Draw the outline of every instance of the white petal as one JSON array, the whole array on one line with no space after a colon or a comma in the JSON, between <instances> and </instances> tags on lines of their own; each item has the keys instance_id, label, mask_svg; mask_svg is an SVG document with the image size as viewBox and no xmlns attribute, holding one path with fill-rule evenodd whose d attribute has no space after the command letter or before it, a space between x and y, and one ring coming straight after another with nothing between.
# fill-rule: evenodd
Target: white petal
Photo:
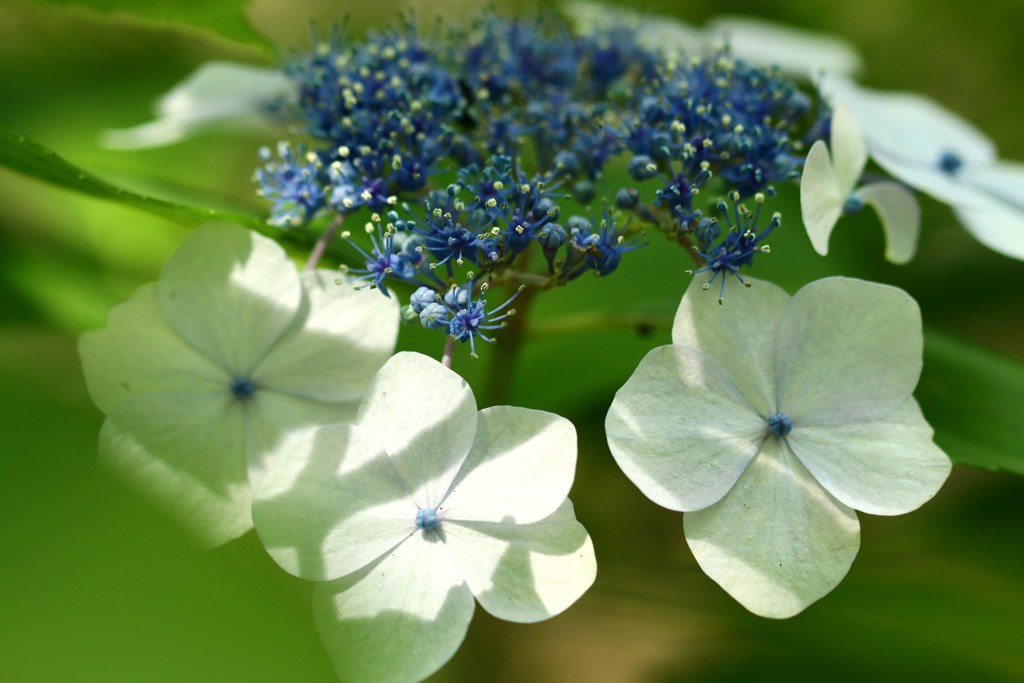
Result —
<instances>
[{"instance_id":1,"label":"white petal","mask_svg":"<svg viewBox=\"0 0 1024 683\"><path fill-rule=\"evenodd\" d=\"M812 146L806 159L801 178L800 189L801 212L804 225L813 247L817 253L824 256L828 253L828 244L831 233L843 212L843 206L847 196L839 187L839 182L831 163L828 150L823 140L818 140Z\"/></svg>"},{"instance_id":2,"label":"white petal","mask_svg":"<svg viewBox=\"0 0 1024 683\"><path fill-rule=\"evenodd\" d=\"M446 545L463 573L470 588L484 609L495 617L516 622L536 622L555 616L569 607L594 583L597 568L592 542L584 527L576 521L571 502L566 498L556 512L544 520L526 525L473 522L443 522L441 528Z\"/></svg>"},{"instance_id":3,"label":"white petal","mask_svg":"<svg viewBox=\"0 0 1024 683\"><path fill-rule=\"evenodd\" d=\"M585 34L605 30L627 27L635 31L637 43L651 50L658 50L670 55L697 51L704 47L705 39L701 32L671 16L647 12L639 12L617 5L579 0L575 0L561 5L560 10L580 32Z\"/></svg>"},{"instance_id":4,"label":"white petal","mask_svg":"<svg viewBox=\"0 0 1024 683\"><path fill-rule=\"evenodd\" d=\"M291 434L322 426L353 421L357 408L356 403L328 403L279 393L270 389L258 388L250 399L246 401L247 415L246 459L251 484L255 487L281 451L288 448L287 442Z\"/></svg>"},{"instance_id":5,"label":"white petal","mask_svg":"<svg viewBox=\"0 0 1024 683\"><path fill-rule=\"evenodd\" d=\"M637 40L639 44L653 50L659 51L668 56L677 56L684 53L693 53L703 49L706 45L707 39L703 32L671 16L659 14L644 14L639 22L635 25Z\"/></svg>"},{"instance_id":6,"label":"white petal","mask_svg":"<svg viewBox=\"0 0 1024 683\"><path fill-rule=\"evenodd\" d=\"M828 80L828 86L833 89L837 102L850 110L867 139L869 152L873 156L895 157L925 165L933 165L940 172L937 165L944 152L956 153L966 165L987 165L995 160L996 154L994 146L988 138L971 124L932 100L914 93L871 91L846 81Z\"/></svg>"},{"instance_id":7,"label":"white petal","mask_svg":"<svg viewBox=\"0 0 1024 683\"><path fill-rule=\"evenodd\" d=\"M146 149L170 145L187 138L195 126L187 121L179 118L159 118L153 121L126 128L105 130L101 132L100 144L106 148L116 150L123 150Z\"/></svg>"},{"instance_id":8,"label":"white petal","mask_svg":"<svg viewBox=\"0 0 1024 683\"><path fill-rule=\"evenodd\" d=\"M994 203L986 208L955 207L956 215L967 230L980 242L989 248L1008 257L1024 260L1024 216L1020 209L1003 204Z\"/></svg>"},{"instance_id":9,"label":"white petal","mask_svg":"<svg viewBox=\"0 0 1024 683\"><path fill-rule=\"evenodd\" d=\"M766 419L775 412L775 337L779 322L790 298L781 288L769 282L748 278L751 288L737 292L724 305L719 305L717 299L702 291L702 284L696 280L691 283L679 306L673 323L672 338L674 343L698 349L724 369L756 412Z\"/></svg>"},{"instance_id":10,"label":"white petal","mask_svg":"<svg viewBox=\"0 0 1024 683\"><path fill-rule=\"evenodd\" d=\"M549 516L562 504L569 492L574 478L577 449L576 431L571 422L553 413L507 406L496 406L479 411L476 436L471 450L440 509L445 519L487 522L514 521L519 524L535 522Z\"/></svg>"},{"instance_id":11,"label":"white petal","mask_svg":"<svg viewBox=\"0 0 1024 683\"><path fill-rule=\"evenodd\" d=\"M866 165L868 156L863 134L852 114L844 107L840 105L834 109L831 124L830 147L841 198L843 202L857 184Z\"/></svg>"},{"instance_id":12,"label":"white petal","mask_svg":"<svg viewBox=\"0 0 1024 683\"><path fill-rule=\"evenodd\" d=\"M272 468L261 480L254 497L252 515L260 538L270 554L286 571L306 579L317 580L334 579L361 569L390 551L418 531L415 525L417 509L392 462L381 450L374 436L349 425L335 425L308 432L289 440L287 449L279 454ZM352 460L362 464L353 468Z\"/></svg>"},{"instance_id":13,"label":"white petal","mask_svg":"<svg viewBox=\"0 0 1024 683\"><path fill-rule=\"evenodd\" d=\"M831 425L808 425L794 429L787 438L790 448L819 482L841 502L855 509L872 514L887 515L903 514L919 507L934 496L951 471L951 461L932 441L933 430L926 421L914 399L910 398L888 415L878 420Z\"/></svg>"},{"instance_id":14,"label":"white petal","mask_svg":"<svg viewBox=\"0 0 1024 683\"><path fill-rule=\"evenodd\" d=\"M237 537L251 528L251 491L246 474L244 450L244 412L242 408L216 395L151 394L123 400L101 431L99 450L100 462L181 522L204 545L215 546Z\"/></svg>"},{"instance_id":15,"label":"white petal","mask_svg":"<svg viewBox=\"0 0 1024 683\"><path fill-rule=\"evenodd\" d=\"M864 202L874 208L882 224L886 240L885 258L894 264L904 264L911 260L916 251L920 227L920 209L914 194L901 184L890 182L879 182L870 184L858 189L857 193Z\"/></svg>"},{"instance_id":16,"label":"white petal","mask_svg":"<svg viewBox=\"0 0 1024 683\"><path fill-rule=\"evenodd\" d=\"M908 398L917 384L922 364L923 342L920 311L915 301L904 291L894 287L854 279L835 277L812 282L796 293L782 319L778 334L778 362L779 410L791 418L795 430L801 422L841 422L882 416Z\"/></svg>"},{"instance_id":17,"label":"white petal","mask_svg":"<svg viewBox=\"0 0 1024 683\"><path fill-rule=\"evenodd\" d=\"M995 160L996 152L992 142L970 124L931 100L917 94L871 91L839 79L829 79L823 86L824 90L831 93L837 103L849 109L865 135L870 155L884 169L899 180L944 202L956 205L974 205L985 202L983 196L971 190L961 177L972 167L989 165ZM942 170L938 164L945 153L954 153L965 165L957 174L951 174Z\"/></svg>"},{"instance_id":18,"label":"white petal","mask_svg":"<svg viewBox=\"0 0 1024 683\"><path fill-rule=\"evenodd\" d=\"M822 70L840 74L853 74L861 69L861 59L858 53L846 42L834 36L802 30L752 17L723 16L712 19L707 26L706 32L712 40L727 39L735 57L751 63L766 66L776 66L792 75L808 77Z\"/></svg>"},{"instance_id":19,"label":"white petal","mask_svg":"<svg viewBox=\"0 0 1024 683\"><path fill-rule=\"evenodd\" d=\"M301 288L296 270L278 243L247 230L231 226L207 226L196 231L167 262L158 285L158 295L161 307L172 328L198 349L216 361L235 377L248 376L271 347L288 327L298 312L301 300Z\"/></svg>"},{"instance_id":20,"label":"white petal","mask_svg":"<svg viewBox=\"0 0 1024 683\"><path fill-rule=\"evenodd\" d=\"M755 454L766 432L766 423L743 398L735 385L714 360L688 347L666 346L652 350L616 395L606 419L605 427L610 449L620 468L646 496L659 505L681 511L701 509L720 500L733 485Z\"/></svg>"},{"instance_id":21,"label":"white petal","mask_svg":"<svg viewBox=\"0 0 1024 683\"><path fill-rule=\"evenodd\" d=\"M1024 260L1024 165L1010 162L999 162L990 167L970 168L963 179L977 190L984 193L991 200L983 206L976 207L961 205L955 207L958 217L970 233L986 246L1009 257Z\"/></svg>"},{"instance_id":22,"label":"white petal","mask_svg":"<svg viewBox=\"0 0 1024 683\"><path fill-rule=\"evenodd\" d=\"M476 401L469 386L461 377L438 362L420 354L405 352L393 356L377 374L359 411L357 421L361 427L375 434L378 444L395 462L420 508L436 508L443 499L467 455L475 437L477 421Z\"/></svg>"},{"instance_id":23,"label":"white petal","mask_svg":"<svg viewBox=\"0 0 1024 683\"><path fill-rule=\"evenodd\" d=\"M155 284L148 284L139 289L130 300L111 308L106 328L84 334L78 342L84 373L89 392L97 406L105 413L111 413L122 399L146 393L172 391L210 392L221 389L227 392L231 378L228 373L187 343L170 328L158 304Z\"/></svg>"},{"instance_id":24,"label":"white petal","mask_svg":"<svg viewBox=\"0 0 1024 683\"><path fill-rule=\"evenodd\" d=\"M415 535L379 562L364 570L329 583L316 584L313 597L314 618L323 643L341 679L351 683L403 683L424 679L445 664L462 644L475 607L472 594L451 562L444 545L440 541L428 542Z\"/></svg>"},{"instance_id":25,"label":"white petal","mask_svg":"<svg viewBox=\"0 0 1024 683\"><path fill-rule=\"evenodd\" d=\"M295 87L280 69L270 69L227 62L211 62L201 66L159 100L156 107L158 120L131 128L104 131L102 144L113 149L137 149L166 145L182 140L197 131L216 123L230 123L232 128L253 128L266 116L265 109L276 100L285 98L293 93Z\"/></svg>"},{"instance_id":26,"label":"white petal","mask_svg":"<svg viewBox=\"0 0 1024 683\"><path fill-rule=\"evenodd\" d=\"M999 161L989 166L980 166L969 169L969 173L965 175L964 180L973 187L989 195L998 199L1009 207L1016 207L1024 214L1024 164L1013 162Z\"/></svg>"},{"instance_id":27,"label":"white petal","mask_svg":"<svg viewBox=\"0 0 1024 683\"><path fill-rule=\"evenodd\" d=\"M859 524L854 512L831 497L778 439L770 438L735 486L722 501L708 509L683 515L687 541L702 570L748 610L763 617L788 618L798 613L833 589L847 573L859 547Z\"/></svg>"},{"instance_id":28,"label":"white petal","mask_svg":"<svg viewBox=\"0 0 1024 683\"><path fill-rule=\"evenodd\" d=\"M337 274L324 270L302 275L304 295L302 308L288 333L271 349L254 374L267 387L302 397L332 402L356 402L361 399L373 376L392 353L397 340L399 317L397 301L370 290L355 291L353 286L336 284Z\"/></svg>"}]
</instances>

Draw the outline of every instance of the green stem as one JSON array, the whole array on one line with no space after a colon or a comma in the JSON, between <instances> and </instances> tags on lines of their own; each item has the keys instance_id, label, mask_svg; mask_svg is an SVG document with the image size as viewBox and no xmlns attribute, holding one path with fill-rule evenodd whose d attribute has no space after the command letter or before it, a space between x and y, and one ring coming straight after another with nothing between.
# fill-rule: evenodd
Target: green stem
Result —
<instances>
[{"instance_id":1,"label":"green stem","mask_svg":"<svg viewBox=\"0 0 1024 683\"><path fill-rule=\"evenodd\" d=\"M453 353L454 353L455 338L451 336L447 336L442 358L442 363L445 367L450 369L452 366Z\"/></svg>"},{"instance_id":2,"label":"green stem","mask_svg":"<svg viewBox=\"0 0 1024 683\"><path fill-rule=\"evenodd\" d=\"M340 228L344 220L344 214L338 214L332 221L327 229L315 244L304 268L304 272L313 272L329 245Z\"/></svg>"},{"instance_id":3,"label":"green stem","mask_svg":"<svg viewBox=\"0 0 1024 683\"><path fill-rule=\"evenodd\" d=\"M527 314L536 290L528 288L521 292L515 303L516 314L508 319L508 326L501 332L492 348L486 389L484 394L485 404L489 406L506 404L512 380L517 376L517 369L522 345L527 329Z\"/></svg>"},{"instance_id":4,"label":"green stem","mask_svg":"<svg viewBox=\"0 0 1024 683\"><path fill-rule=\"evenodd\" d=\"M669 330L672 326L672 318L668 316L648 314L622 314L602 312L592 312L561 317L557 319L541 322L531 326L531 334L535 337L554 336L579 333L596 329L620 328L630 328L642 332L660 329Z\"/></svg>"}]
</instances>

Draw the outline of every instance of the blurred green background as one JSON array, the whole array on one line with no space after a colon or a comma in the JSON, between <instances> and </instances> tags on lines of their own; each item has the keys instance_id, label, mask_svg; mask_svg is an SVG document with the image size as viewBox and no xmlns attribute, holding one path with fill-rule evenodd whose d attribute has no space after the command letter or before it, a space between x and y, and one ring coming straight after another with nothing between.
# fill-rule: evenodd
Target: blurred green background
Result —
<instances>
[{"instance_id":1,"label":"blurred green background","mask_svg":"<svg viewBox=\"0 0 1024 683\"><path fill-rule=\"evenodd\" d=\"M934 501L905 518L862 516L863 547L848 577L834 592L793 620L778 623L749 615L700 572L685 545L680 516L649 503L617 470L603 442L602 419L613 394L648 350L667 341L666 331L561 329L568 316L589 311L670 317L686 284L683 254L652 235L654 245L628 256L612 280L588 280L540 298L528 318L536 333L514 372L499 367L513 404L557 411L577 423L581 453L573 499L598 548L599 576L595 587L567 614L527 627L497 621L478 610L464 646L436 681L860 681L1024 681L1024 479L960 465ZM74 343L79 332L104 325L106 310L156 274L190 229L144 212L77 195L0 168L0 531L0 682L334 681L336 677L312 627L308 585L279 571L252 534L215 551L200 551L170 522L95 466L95 442L102 419L85 392ZM250 182L257 147L275 137L204 136L171 147L132 153L103 150L98 131L146 121L153 101L200 64L215 58L274 64L274 52L192 31L51 3L0 3L0 124L39 140L66 158L116 184L155 196L260 215L264 210ZM924 199L924 233L918 259L902 269L883 263L881 229L869 214L839 224L828 259L814 255L798 221L795 187L782 192L783 228L754 273L794 290L812 279L838 273L898 284L918 298L931 331L919 398L943 445L956 461L1003 462L1024 472L1024 265L988 251L966 235L946 208ZM756 15L843 36L863 51L866 85L924 92L979 125L1009 158L1024 159L1023 2L990 0L983 7L951 0L861 0L855 3L778 0L774 2L682 2L651 5L696 24L723 12ZM248 18L281 45L302 46L310 15L328 22L348 13L355 32L397 16L392 0L358 5L318 0L253 0ZM245 36L232 14L245 2L162 2L180 15ZM457 354L456 367L480 390L494 354L485 347L478 362ZM437 336L405 328L399 346L440 354ZM457 4L421 2L423 12ZM131 4L99 0L101 8Z\"/></svg>"}]
</instances>

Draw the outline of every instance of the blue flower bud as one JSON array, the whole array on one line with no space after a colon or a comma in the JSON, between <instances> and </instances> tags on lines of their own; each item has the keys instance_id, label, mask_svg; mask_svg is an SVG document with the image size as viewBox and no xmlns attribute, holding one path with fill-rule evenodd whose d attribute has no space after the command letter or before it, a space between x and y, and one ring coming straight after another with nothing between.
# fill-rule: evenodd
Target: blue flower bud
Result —
<instances>
[{"instance_id":1,"label":"blue flower bud","mask_svg":"<svg viewBox=\"0 0 1024 683\"><path fill-rule=\"evenodd\" d=\"M537 239L541 246L546 251L554 251L561 247L565 242L567 238L567 231L560 225L552 223L545 226L537 232Z\"/></svg>"},{"instance_id":2,"label":"blue flower bud","mask_svg":"<svg viewBox=\"0 0 1024 683\"><path fill-rule=\"evenodd\" d=\"M634 180L641 181L647 180L657 175L657 167L650 156L644 155L637 155L629 162L628 169L628 173Z\"/></svg>"},{"instance_id":3,"label":"blue flower bud","mask_svg":"<svg viewBox=\"0 0 1024 683\"><path fill-rule=\"evenodd\" d=\"M615 206L620 209L627 210L631 210L636 207L639 201L639 193L636 188L621 188L616 194L614 200Z\"/></svg>"},{"instance_id":4,"label":"blue flower bud","mask_svg":"<svg viewBox=\"0 0 1024 683\"><path fill-rule=\"evenodd\" d=\"M414 313L418 315L422 312L425 307L432 303L437 303L437 294L434 290L427 287L420 287L410 296L410 306Z\"/></svg>"},{"instance_id":5,"label":"blue flower bud","mask_svg":"<svg viewBox=\"0 0 1024 683\"><path fill-rule=\"evenodd\" d=\"M469 303L471 299L470 293L466 287L451 286L443 297L443 302L449 307L457 309L465 308Z\"/></svg>"},{"instance_id":6,"label":"blue flower bud","mask_svg":"<svg viewBox=\"0 0 1024 683\"><path fill-rule=\"evenodd\" d=\"M596 192L594 185L590 181L584 180L580 180L573 185L572 196L578 203L586 204L590 202L594 199Z\"/></svg>"},{"instance_id":7,"label":"blue flower bud","mask_svg":"<svg viewBox=\"0 0 1024 683\"><path fill-rule=\"evenodd\" d=\"M434 330L446 328L449 323L449 314L447 309L442 304L436 303L431 303L422 310L419 315L419 319L421 324L424 328Z\"/></svg>"}]
</instances>

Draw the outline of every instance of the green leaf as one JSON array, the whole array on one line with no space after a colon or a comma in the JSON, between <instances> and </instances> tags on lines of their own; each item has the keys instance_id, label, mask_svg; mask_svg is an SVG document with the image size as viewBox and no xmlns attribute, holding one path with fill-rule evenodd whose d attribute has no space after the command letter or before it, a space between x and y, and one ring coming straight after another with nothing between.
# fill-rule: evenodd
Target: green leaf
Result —
<instances>
[{"instance_id":1,"label":"green leaf","mask_svg":"<svg viewBox=\"0 0 1024 683\"><path fill-rule=\"evenodd\" d=\"M148 0L142 3L135 0L40 0L45 4L64 7L75 6L93 10L105 14L158 23L176 24L194 29L210 31L223 38L265 48L273 47L270 41L254 29L246 17L246 10L251 0L218 0L214 2L207 0Z\"/></svg>"},{"instance_id":2,"label":"green leaf","mask_svg":"<svg viewBox=\"0 0 1024 683\"><path fill-rule=\"evenodd\" d=\"M252 215L184 205L146 196L119 188L88 173L68 162L46 147L28 137L0 126L0 165L57 186L100 198L110 200L144 210L176 222L192 225L213 221L224 221L236 223L276 237L281 233Z\"/></svg>"},{"instance_id":3,"label":"green leaf","mask_svg":"<svg viewBox=\"0 0 1024 683\"><path fill-rule=\"evenodd\" d=\"M916 396L927 418L936 429L936 441L956 463L974 466L994 471L1004 470L1024 476L1024 366L1012 360L930 329L925 335L924 368Z\"/></svg>"}]
</instances>

